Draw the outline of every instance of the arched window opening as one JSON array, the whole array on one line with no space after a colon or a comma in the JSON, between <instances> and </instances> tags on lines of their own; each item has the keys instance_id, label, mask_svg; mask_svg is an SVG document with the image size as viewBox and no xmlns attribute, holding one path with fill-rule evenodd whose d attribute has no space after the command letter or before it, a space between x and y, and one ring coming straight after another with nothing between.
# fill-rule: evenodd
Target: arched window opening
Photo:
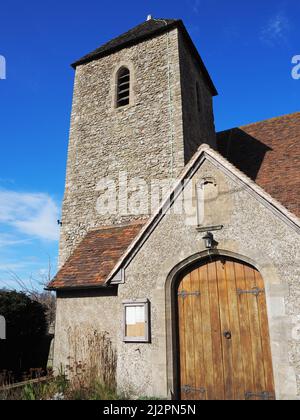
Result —
<instances>
[{"instance_id":1,"label":"arched window opening","mask_svg":"<svg viewBox=\"0 0 300 420\"><path fill-rule=\"evenodd\" d=\"M117 107L122 107L128 105L130 100L130 73L128 68L124 67L123 67L119 70L117 80Z\"/></svg>"}]
</instances>

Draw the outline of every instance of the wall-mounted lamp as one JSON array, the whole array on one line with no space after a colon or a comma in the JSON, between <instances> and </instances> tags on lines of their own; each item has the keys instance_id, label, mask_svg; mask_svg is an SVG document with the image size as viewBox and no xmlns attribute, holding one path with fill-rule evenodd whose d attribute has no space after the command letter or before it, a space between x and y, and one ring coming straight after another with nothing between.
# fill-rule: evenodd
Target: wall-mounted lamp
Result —
<instances>
[{"instance_id":1,"label":"wall-mounted lamp","mask_svg":"<svg viewBox=\"0 0 300 420\"><path fill-rule=\"evenodd\" d=\"M212 233L211 232L207 232L205 236L203 238L205 246L207 249L211 249L213 247L214 243L214 238Z\"/></svg>"}]
</instances>

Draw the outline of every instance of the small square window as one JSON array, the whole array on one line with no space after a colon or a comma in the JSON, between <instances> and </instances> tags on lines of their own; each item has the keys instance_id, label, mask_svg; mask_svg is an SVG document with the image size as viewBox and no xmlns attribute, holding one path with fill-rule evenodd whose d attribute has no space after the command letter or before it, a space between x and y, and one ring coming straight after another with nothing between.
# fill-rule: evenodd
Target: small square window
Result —
<instances>
[{"instance_id":1,"label":"small square window","mask_svg":"<svg viewBox=\"0 0 300 420\"><path fill-rule=\"evenodd\" d=\"M126 301L123 302L124 310L123 333L123 341L128 342L149 342L150 340L149 310L149 301L146 299L136 299L138 300Z\"/></svg>"}]
</instances>

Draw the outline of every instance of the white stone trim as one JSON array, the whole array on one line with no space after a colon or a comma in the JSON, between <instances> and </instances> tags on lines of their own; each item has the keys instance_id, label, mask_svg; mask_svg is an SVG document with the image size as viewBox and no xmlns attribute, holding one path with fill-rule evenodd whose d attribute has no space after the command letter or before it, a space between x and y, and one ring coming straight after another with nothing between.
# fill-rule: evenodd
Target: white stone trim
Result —
<instances>
[{"instance_id":1,"label":"white stone trim","mask_svg":"<svg viewBox=\"0 0 300 420\"><path fill-rule=\"evenodd\" d=\"M111 112L115 112L117 113L123 110L133 106L136 104L136 100L134 92L134 87L136 82L135 75L135 69L132 61L128 60L120 60L114 67L112 74L111 81L111 87L110 91L111 97ZM124 67L128 68L130 75L130 91L129 104L125 106L121 107L117 107L117 95L118 81L117 79L119 70Z\"/></svg>"}]
</instances>

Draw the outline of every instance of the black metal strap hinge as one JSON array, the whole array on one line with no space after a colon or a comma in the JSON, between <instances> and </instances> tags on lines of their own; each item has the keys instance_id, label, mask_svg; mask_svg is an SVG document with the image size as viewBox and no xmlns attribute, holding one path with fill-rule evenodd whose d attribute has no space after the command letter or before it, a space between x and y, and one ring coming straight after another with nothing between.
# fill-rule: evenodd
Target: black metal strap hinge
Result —
<instances>
[{"instance_id":1,"label":"black metal strap hinge","mask_svg":"<svg viewBox=\"0 0 300 420\"><path fill-rule=\"evenodd\" d=\"M189 296L199 296L201 295L200 291L188 292L184 290L181 290L183 291L178 292L178 296L183 298L183 299Z\"/></svg>"},{"instance_id":2,"label":"black metal strap hinge","mask_svg":"<svg viewBox=\"0 0 300 420\"><path fill-rule=\"evenodd\" d=\"M251 294L256 296L257 297L261 294L265 292L265 289L260 289L257 287L254 288L250 290L247 290L237 289L237 293L239 296L243 294Z\"/></svg>"},{"instance_id":3,"label":"black metal strap hinge","mask_svg":"<svg viewBox=\"0 0 300 420\"><path fill-rule=\"evenodd\" d=\"M185 394L188 394L197 392L202 394L206 393L206 389L201 387L202 388L194 388L189 385L185 385L181 387L181 392Z\"/></svg>"},{"instance_id":4,"label":"black metal strap hinge","mask_svg":"<svg viewBox=\"0 0 300 420\"><path fill-rule=\"evenodd\" d=\"M248 392L245 393L246 400L250 400L252 398L259 398L262 400L273 400L275 399L274 395L269 392L265 391L264 391L260 393L256 393L248 391Z\"/></svg>"}]
</instances>

